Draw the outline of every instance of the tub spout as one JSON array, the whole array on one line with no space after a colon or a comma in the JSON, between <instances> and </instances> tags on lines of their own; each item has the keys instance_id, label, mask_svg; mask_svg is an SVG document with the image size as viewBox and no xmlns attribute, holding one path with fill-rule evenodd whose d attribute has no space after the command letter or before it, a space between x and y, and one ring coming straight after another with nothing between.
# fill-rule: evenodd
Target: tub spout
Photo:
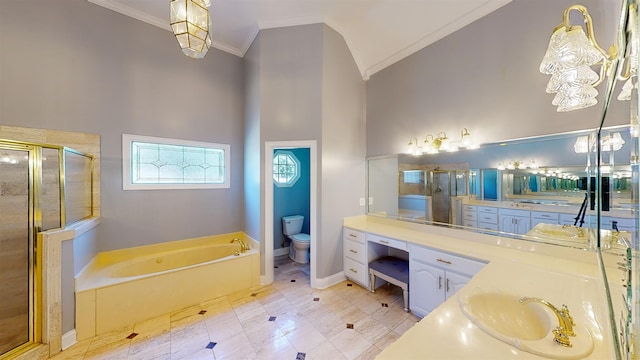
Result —
<instances>
[{"instance_id":1,"label":"tub spout","mask_svg":"<svg viewBox=\"0 0 640 360\"><path fill-rule=\"evenodd\" d=\"M235 239L232 239L231 243L238 242L240 243L241 248L241 252L243 253L250 249L250 248L242 239L238 238L233 238Z\"/></svg>"}]
</instances>

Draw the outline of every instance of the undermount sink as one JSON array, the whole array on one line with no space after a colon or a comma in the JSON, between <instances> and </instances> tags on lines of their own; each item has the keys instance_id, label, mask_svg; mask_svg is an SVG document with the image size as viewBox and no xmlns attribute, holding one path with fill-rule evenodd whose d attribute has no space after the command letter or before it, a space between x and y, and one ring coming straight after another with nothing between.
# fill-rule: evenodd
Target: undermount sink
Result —
<instances>
[{"instance_id":1,"label":"undermount sink","mask_svg":"<svg viewBox=\"0 0 640 360\"><path fill-rule=\"evenodd\" d=\"M579 228L575 226L562 225L543 223L539 223L530 230L530 231L525 234L528 236L554 238L560 240L588 241L588 229Z\"/></svg>"},{"instance_id":2,"label":"undermount sink","mask_svg":"<svg viewBox=\"0 0 640 360\"><path fill-rule=\"evenodd\" d=\"M553 359L575 359L587 356L593 351L593 342L590 332L577 319L574 328L575 336L570 339L572 346L567 348L555 342L553 331L558 325L558 321L553 313L540 303L520 303L520 296L494 291L485 292L479 289L457 298L464 315L483 331L495 338L520 350Z\"/></svg>"}]
</instances>

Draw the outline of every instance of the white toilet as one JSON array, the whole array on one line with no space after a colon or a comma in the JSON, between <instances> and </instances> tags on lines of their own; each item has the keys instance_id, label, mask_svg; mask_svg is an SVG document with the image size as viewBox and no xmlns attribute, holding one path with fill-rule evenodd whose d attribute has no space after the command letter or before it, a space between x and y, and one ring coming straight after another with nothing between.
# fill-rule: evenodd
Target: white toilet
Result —
<instances>
[{"instance_id":1,"label":"white toilet","mask_svg":"<svg viewBox=\"0 0 640 360\"><path fill-rule=\"evenodd\" d=\"M282 218L283 228L283 232L291 241L289 255L291 259L298 263L304 264L309 262L310 235L308 234L300 233L304 222L304 217L300 215L294 215L292 216L287 216Z\"/></svg>"}]
</instances>

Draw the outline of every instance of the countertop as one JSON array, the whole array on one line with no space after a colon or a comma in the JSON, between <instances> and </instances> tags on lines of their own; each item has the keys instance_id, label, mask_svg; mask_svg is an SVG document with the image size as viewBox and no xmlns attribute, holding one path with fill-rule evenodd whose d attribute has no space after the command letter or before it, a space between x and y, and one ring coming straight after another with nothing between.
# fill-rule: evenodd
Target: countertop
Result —
<instances>
[{"instance_id":1,"label":"countertop","mask_svg":"<svg viewBox=\"0 0 640 360\"><path fill-rule=\"evenodd\" d=\"M591 333L594 343L594 350L586 359L614 359L606 300L597 264L597 257L595 252L581 250L481 234L449 228L417 224L369 216L358 216L344 219L344 226L361 231L380 235L484 261L488 263L467 285L416 324L395 342L382 351L376 359L384 360L411 359L539 359L543 357L519 350L494 338L473 324L460 309L458 298L480 289L486 291L498 291L519 296L530 296L542 298L557 306L567 305L576 323L586 326ZM563 348L557 344L560 355Z\"/></svg>"},{"instance_id":2,"label":"countertop","mask_svg":"<svg viewBox=\"0 0 640 360\"><path fill-rule=\"evenodd\" d=\"M576 215L580 209L581 203L558 203L554 204L551 200L546 203L534 203L518 201L495 201L479 200L464 198L462 202L463 205L468 205L494 207L506 209L524 210L546 212L562 213ZM633 209L627 208L612 207L609 211L605 211L601 212L601 216L605 217L628 218L633 218ZM588 209L587 211L587 215L596 215L595 211Z\"/></svg>"}]
</instances>

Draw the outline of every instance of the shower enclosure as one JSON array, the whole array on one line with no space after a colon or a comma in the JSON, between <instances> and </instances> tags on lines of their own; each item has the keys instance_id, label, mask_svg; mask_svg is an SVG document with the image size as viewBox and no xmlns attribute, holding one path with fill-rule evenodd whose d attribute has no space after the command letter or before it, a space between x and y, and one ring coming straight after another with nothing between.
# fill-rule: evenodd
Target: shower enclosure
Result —
<instances>
[{"instance_id":1,"label":"shower enclosure","mask_svg":"<svg viewBox=\"0 0 640 360\"><path fill-rule=\"evenodd\" d=\"M60 147L4 141L0 141L0 295L0 359L9 358L27 349L40 341L40 287L41 279L36 238L38 232L56 228L91 215L91 180L92 160L91 156Z\"/></svg>"}]
</instances>

